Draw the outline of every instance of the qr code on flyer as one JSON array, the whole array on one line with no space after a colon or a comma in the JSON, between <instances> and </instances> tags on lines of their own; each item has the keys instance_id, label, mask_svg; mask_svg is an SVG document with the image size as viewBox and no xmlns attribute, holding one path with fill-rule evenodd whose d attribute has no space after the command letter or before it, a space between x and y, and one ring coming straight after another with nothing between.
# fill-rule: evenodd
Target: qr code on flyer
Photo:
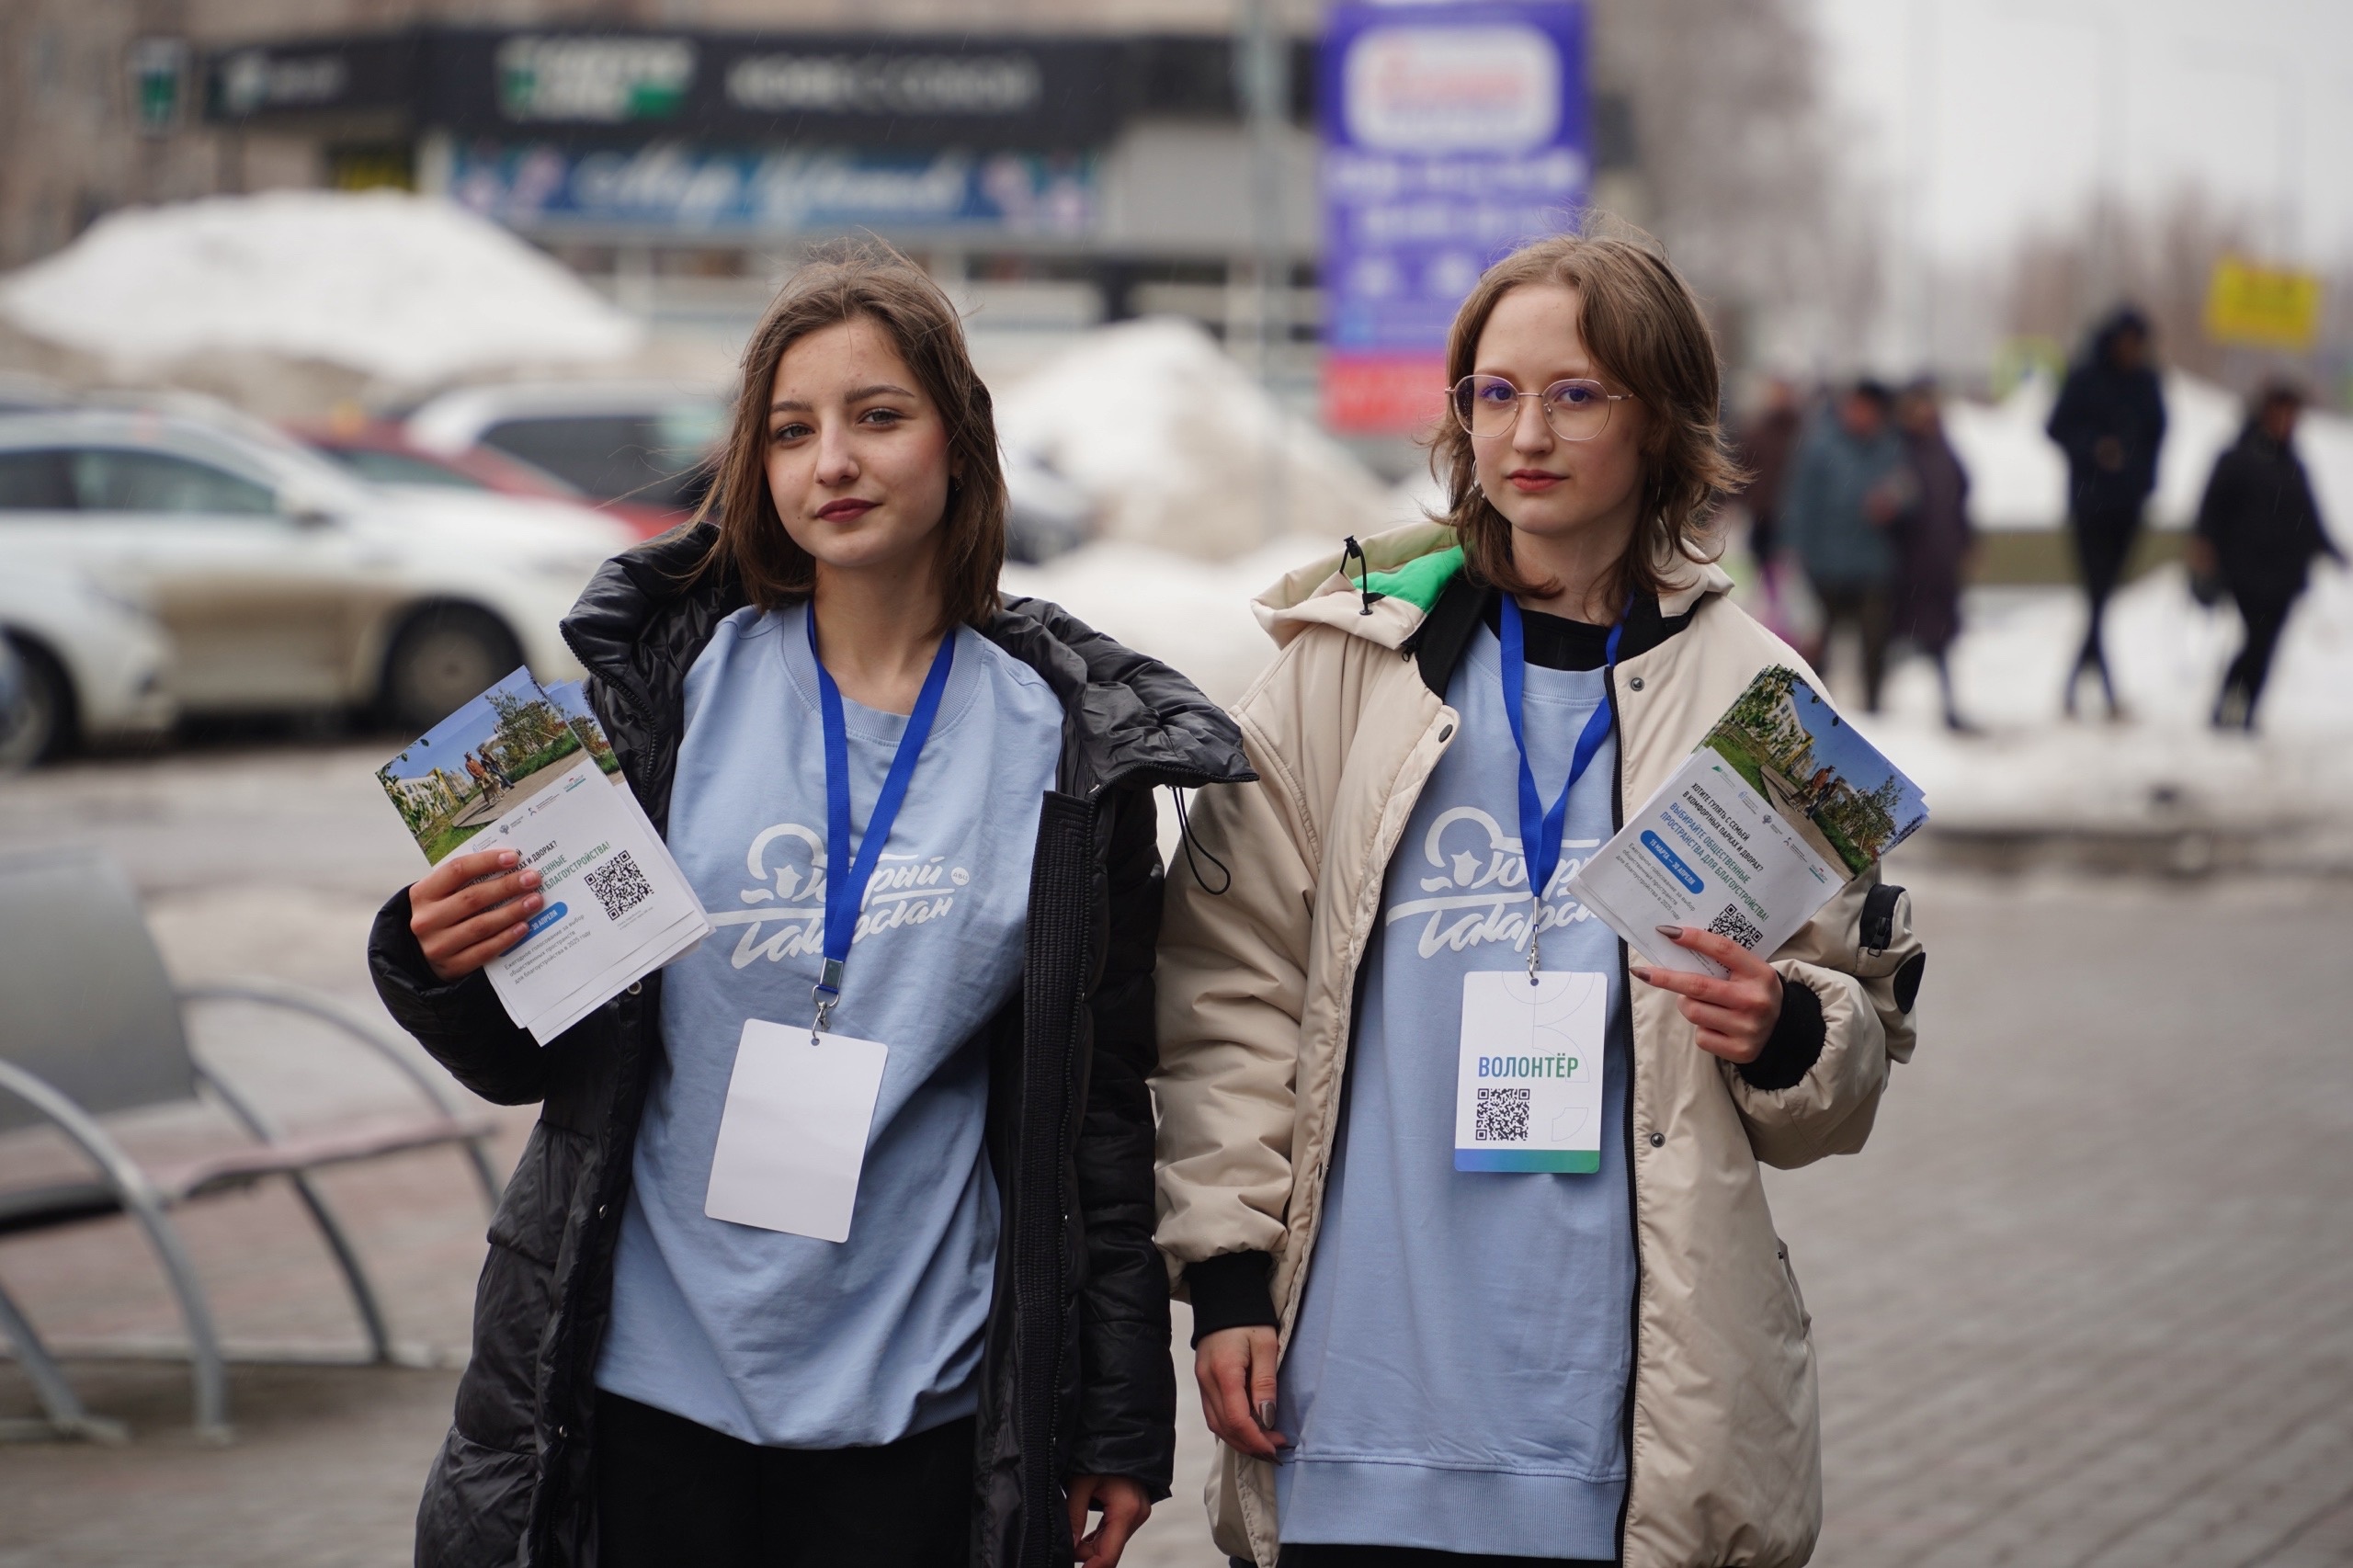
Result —
<instances>
[{"instance_id":1,"label":"qr code on flyer","mask_svg":"<svg viewBox=\"0 0 2353 1568\"><path fill-rule=\"evenodd\" d=\"M616 920L651 896L652 890L633 858L626 850L617 851L605 865L583 873L583 881L599 902L608 918Z\"/></svg>"},{"instance_id":2,"label":"qr code on flyer","mask_svg":"<svg viewBox=\"0 0 2353 1568\"><path fill-rule=\"evenodd\" d=\"M1711 933L1728 937L1745 949L1755 951L1762 937L1761 929L1743 916L1735 905L1727 905L1711 923L1708 928Z\"/></svg>"},{"instance_id":3,"label":"qr code on flyer","mask_svg":"<svg viewBox=\"0 0 2353 1568\"><path fill-rule=\"evenodd\" d=\"M1532 1093L1530 1088L1482 1087L1477 1090L1473 1137L1475 1142L1523 1142L1528 1138Z\"/></svg>"}]
</instances>

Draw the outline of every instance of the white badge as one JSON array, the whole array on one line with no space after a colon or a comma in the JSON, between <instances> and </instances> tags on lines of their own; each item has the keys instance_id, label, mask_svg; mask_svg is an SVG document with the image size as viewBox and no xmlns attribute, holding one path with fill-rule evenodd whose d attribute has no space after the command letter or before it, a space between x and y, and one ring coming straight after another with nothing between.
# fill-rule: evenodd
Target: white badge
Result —
<instances>
[{"instance_id":1,"label":"white badge","mask_svg":"<svg viewBox=\"0 0 2353 1568\"><path fill-rule=\"evenodd\" d=\"M1464 976L1453 1165L1458 1171L1588 1173L1599 1170L1608 977L1601 972L1474 971Z\"/></svg>"},{"instance_id":2,"label":"white badge","mask_svg":"<svg viewBox=\"0 0 2353 1568\"><path fill-rule=\"evenodd\" d=\"M748 1019L742 1033L715 1146L704 1212L712 1219L837 1243L847 1241L870 1125L888 1052L879 1042Z\"/></svg>"}]
</instances>

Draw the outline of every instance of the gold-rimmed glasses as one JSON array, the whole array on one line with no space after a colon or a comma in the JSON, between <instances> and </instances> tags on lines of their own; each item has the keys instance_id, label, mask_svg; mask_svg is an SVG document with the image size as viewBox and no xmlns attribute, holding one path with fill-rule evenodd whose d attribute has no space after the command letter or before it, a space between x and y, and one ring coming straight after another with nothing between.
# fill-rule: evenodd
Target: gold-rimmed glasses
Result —
<instances>
[{"instance_id":1,"label":"gold-rimmed glasses","mask_svg":"<svg viewBox=\"0 0 2353 1568\"><path fill-rule=\"evenodd\" d=\"M1518 422L1520 400L1536 398L1547 424L1560 439L1575 442L1593 439L1607 428L1615 402L1629 400L1633 394L1611 393L1598 382L1588 379L1568 379L1553 382L1537 392L1521 392L1510 380L1501 376L1474 374L1463 378L1451 388L1450 402L1457 422L1472 438L1493 438L1507 435Z\"/></svg>"}]
</instances>

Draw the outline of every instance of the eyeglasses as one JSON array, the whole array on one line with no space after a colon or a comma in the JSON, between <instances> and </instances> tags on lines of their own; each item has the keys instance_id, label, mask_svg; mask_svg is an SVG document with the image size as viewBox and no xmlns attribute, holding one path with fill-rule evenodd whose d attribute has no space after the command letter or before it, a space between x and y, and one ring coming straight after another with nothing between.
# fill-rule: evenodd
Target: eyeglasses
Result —
<instances>
[{"instance_id":1,"label":"eyeglasses","mask_svg":"<svg viewBox=\"0 0 2353 1568\"><path fill-rule=\"evenodd\" d=\"M1539 392L1521 392L1506 377L1471 374L1451 388L1450 403L1458 423L1473 438L1494 438L1509 434L1518 422L1520 399L1536 398L1551 430L1566 442L1594 439L1607 428L1615 402L1630 400L1633 394L1612 394L1596 381L1576 379L1555 381Z\"/></svg>"}]
</instances>

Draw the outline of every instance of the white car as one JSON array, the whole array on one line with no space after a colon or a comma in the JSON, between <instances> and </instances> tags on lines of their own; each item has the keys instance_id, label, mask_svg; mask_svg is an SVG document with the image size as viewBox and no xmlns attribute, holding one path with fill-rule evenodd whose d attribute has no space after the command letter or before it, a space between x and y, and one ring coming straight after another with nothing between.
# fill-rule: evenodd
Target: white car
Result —
<instances>
[{"instance_id":1,"label":"white car","mask_svg":"<svg viewBox=\"0 0 2353 1568\"><path fill-rule=\"evenodd\" d=\"M171 644L160 626L142 609L76 571L0 558L0 643L13 660L15 699L8 713L0 716L0 770L30 765L71 745L77 737L117 744L157 736L171 727L177 709L164 682Z\"/></svg>"},{"instance_id":2,"label":"white car","mask_svg":"<svg viewBox=\"0 0 2353 1568\"><path fill-rule=\"evenodd\" d=\"M550 680L581 673L556 628L600 562L635 540L629 529L585 508L451 491L444 496L395 492L362 483L267 426L237 419L140 410L85 408L0 416L0 579L32 570L73 574L153 618L170 641L162 687L184 714L369 707L404 728L426 728L521 664Z\"/></svg>"}]
</instances>

